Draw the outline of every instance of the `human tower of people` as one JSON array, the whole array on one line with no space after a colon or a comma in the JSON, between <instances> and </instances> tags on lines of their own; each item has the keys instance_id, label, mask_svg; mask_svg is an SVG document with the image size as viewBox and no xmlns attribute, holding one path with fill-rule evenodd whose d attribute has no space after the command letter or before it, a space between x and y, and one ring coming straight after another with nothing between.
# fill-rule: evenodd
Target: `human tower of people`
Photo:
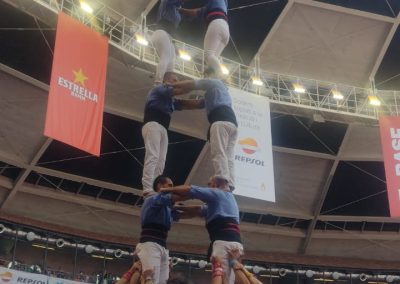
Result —
<instances>
[{"instance_id":1,"label":"human tower of people","mask_svg":"<svg viewBox=\"0 0 400 284\"><path fill-rule=\"evenodd\" d=\"M260 283L238 261L243 252L239 226L239 209L232 192L235 187L234 160L234 148L237 138L237 122L228 88L223 84L219 57L229 40L229 31L227 11L227 0L209 0L205 6L197 9L182 9L182 0L161 0L158 12L157 29L152 35L151 41L159 56L159 62L156 70L155 85L149 92L145 106L142 133L146 151L142 178L144 202L141 211L141 235L135 251L140 261L132 266L120 281L133 284L139 283L141 270L141 283L180 283L168 281L170 266L167 245L167 237L173 221L177 221L181 218L204 217L211 244L209 252L213 270L211 283ZM172 180L163 174L168 146L168 129L172 113L177 110L203 109L205 108L210 127L209 138L214 174L210 179L206 187L191 185L174 186ZM173 72L175 57L175 49L171 39L183 16L204 18L208 26L204 41L205 58L207 67L204 73L204 79L180 81ZM194 90L204 90L204 99L195 100L179 99L177 97L188 93ZM205 205L197 206L174 205L179 201L184 201L190 199L200 199Z\"/></svg>"}]
</instances>

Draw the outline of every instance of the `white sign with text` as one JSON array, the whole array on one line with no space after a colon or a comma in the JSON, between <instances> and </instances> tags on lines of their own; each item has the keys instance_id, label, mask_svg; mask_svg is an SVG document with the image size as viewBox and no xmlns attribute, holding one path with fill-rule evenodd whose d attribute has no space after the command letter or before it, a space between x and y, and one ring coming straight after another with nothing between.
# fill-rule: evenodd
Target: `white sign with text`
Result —
<instances>
[{"instance_id":1,"label":"white sign with text","mask_svg":"<svg viewBox=\"0 0 400 284\"><path fill-rule=\"evenodd\" d=\"M275 195L271 130L270 107L269 101L264 97L252 95L243 91L237 89L229 88L238 124L238 139L235 148L235 189L234 193L237 195L275 202Z\"/></svg>"},{"instance_id":2,"label":"white sign with text","mask_svg":"<svg viewBox=\"0 0 400 284\"><path fill-rule=\"evenodd\" d=\"M46 275L30 273L11 269L8 269L4 267L0 267L0 284L47 284L47 277Z\"/></svg>"}]
</instances>

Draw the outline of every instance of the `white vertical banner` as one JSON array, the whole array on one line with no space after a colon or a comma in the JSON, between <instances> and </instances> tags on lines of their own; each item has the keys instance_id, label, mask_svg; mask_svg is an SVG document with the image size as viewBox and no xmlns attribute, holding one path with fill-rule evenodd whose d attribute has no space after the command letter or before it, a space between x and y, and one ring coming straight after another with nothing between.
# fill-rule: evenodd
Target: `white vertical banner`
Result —
<instances>
[{"instance_id":1,"label":"white vertical banner","mask_svg":"<svg viewBox=\"0 0 400 284\"><path fill-rule=\"evenodd\" d=\"M273 159L271 133L270 104L268 100L264 97L252 95L243 91L237 89L229 88L238 124L238 140L235 149L235 189L234 194L274 202L275 202L275 194L273 164Z\"/></svg>"},{"instance_id":2,"label":"white vertical banner","mask_svg":"<svg viewBox=\"0 0 400 284\"><path fill-rule=\"evenodd\" d=\"M25 272L9 269L2 267L0 267L0 284L47 284L47 276L45 275Z\"/></svg>"}]
</instances>

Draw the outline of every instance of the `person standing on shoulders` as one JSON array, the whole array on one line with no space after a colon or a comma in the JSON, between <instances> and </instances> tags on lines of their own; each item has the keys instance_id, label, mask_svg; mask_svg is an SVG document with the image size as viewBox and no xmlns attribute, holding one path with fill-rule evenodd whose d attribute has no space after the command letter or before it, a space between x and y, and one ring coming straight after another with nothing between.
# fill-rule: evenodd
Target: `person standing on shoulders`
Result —
<instances>
[{"instance_id":1,"label":"person standing on shoulders","mask_svg":"<svg viewBox=\"0 0 400 284\"><path fill-rule=\"evenodd\" d=\"M201 79L199 80L189 80L178 82L172 85L175 89L181 93L188 93L194 90L205 90L204 101L199 101L198 104L199 109L204 103L206 110L208 120L210 124L209 133L209 138L211 150L211 157L214 169L214 174L223 177L229 181L230 190L234 190L235 186L234 149L238 135L238 125L235 113L232 107L232 100L228 89L222 81L218 79Z\"/></svg>"}]
</instances>

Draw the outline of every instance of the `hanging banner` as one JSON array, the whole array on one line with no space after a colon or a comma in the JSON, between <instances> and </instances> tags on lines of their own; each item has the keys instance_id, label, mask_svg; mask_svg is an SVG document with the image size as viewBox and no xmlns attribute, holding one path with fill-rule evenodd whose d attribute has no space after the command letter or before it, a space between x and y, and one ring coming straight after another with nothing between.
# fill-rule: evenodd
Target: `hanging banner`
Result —
<instances>
[{"instance_id":1,"label":"hanging banner","mask_svg":"<svg viewBox=\"0 0 400 284\"><path fill-rule=\"evenodd\" d=\"M391 217L400 217L400 116L381 116L379 120L380 126L380 131L382 148L383 152L385 172L386 178L387 190L389 202L390 213Z\"/></svg>"},{"instance_id":2,"label":"hanging banner","mask_svg":"<svg viewBox=\"0 0 400 284\"><path fill-rule=\"evenodd\" d=\"M60 13L58 19L56 39L47 110L44 135L50 137L90 153L99 156L100 150L104 102L106 74L108 55L108 39L64 13Z\"/></svg>"},{"instance_id":3,"label":"hanging banner","mask_svg":"<svg viewBox=\"0 0 400 284\"><path fill-rule=\"evenodd\" d=\"M6 267L0 267L0 284L47 284L47 279L48 277L46 275L30 273L4 268Z\"/></svg>"},{"instance_id":4,"label":"hanging banner","mask_svg":"<svg viewBox=\"0 0 400 284\"><path fill-rule=\"evenodd\" d=\"M233 104L238 123L238 140L235 149L235 194L258 199L275 202L275 194L273 164L273 159L271 133L270 107L269 102L265 97L251 95L241 90L230 88Z\"/></svg>"}]
</instances>

